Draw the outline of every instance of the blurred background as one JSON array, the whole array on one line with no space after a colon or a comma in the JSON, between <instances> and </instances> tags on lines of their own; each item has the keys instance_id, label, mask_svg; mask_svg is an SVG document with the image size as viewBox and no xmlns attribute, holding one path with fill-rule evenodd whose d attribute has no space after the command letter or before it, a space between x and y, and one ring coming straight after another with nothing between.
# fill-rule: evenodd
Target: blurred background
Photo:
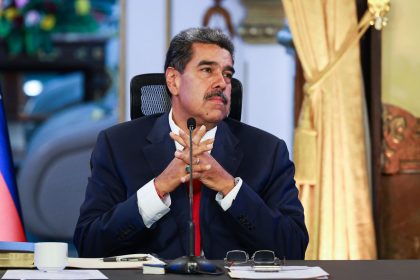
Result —
<instances>
[{"instance_id":1,"label":"blurred background","mask_svg":"<svg viewBox=\"0 0 420 280\"><path fill-rule=\"evenodd\" d=\"M298 123L304 97L303 86L310 76L299 58L303 53L292 40L296 34L295 22L287 20L287 13L281 0L153 0L0 0L0 82L2 87L24 227L28 241L63 240L72 245L72 236L89 174L89 158L99 130L129 119L130 81L133 76L145 73L163 72L165 55L170 39L176 34L189 27L208 26L222 29L231 37L235 45L235 76L243 83L242 121L267 131L286 141L290 154L290 159L294 159L295 128ZM325 245L313 238L313 244L319 243L310 259L420 258L420 208L415 201L420 194L420 104L419 100L420 82L416 76L420 69L419 39L414 35L418 20L415 14L420 8L416 0L393 3L386 28L381 31L370 28L357 46L359 64L352 67L359 70L364 87L360 91L363 102L359 109L363 114L359 124L365 135L359 139L364 143L366 165L361 167L367 175L365 190L368 207L358 208L357 203L350 207L353 212L364 212L374 226L370 243L375 254L330 253L322 255L321 251L346 251L337 243ZM354 11L354 20L360 20L368 7L368 0L345 1L349 11ZM321 236L322 229L310 227L311 236ZM339 118L331 126L337 128L342 125ZM307 213L314 209L304 204ZM303 195L305 186L298 185ZM321 217L327 210L318 210ZM352 155L352 148L344 153ZM73 248L70 255L78 255ZM340 189L339 182L333 186Z\"/></svg>"}]
</instances>

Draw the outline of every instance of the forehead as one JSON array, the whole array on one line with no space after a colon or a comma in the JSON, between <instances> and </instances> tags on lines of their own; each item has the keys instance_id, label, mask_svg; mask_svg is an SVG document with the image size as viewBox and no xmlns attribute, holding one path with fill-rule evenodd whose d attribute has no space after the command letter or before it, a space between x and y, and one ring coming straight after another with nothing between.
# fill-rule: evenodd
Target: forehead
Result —
<instances>
[{"instance_id":1,"label":"forehead","mask_svg":"<svg viewBox=\"0 0 420 280\"><path fill-rule=\"evenodd\" d=\"M227 66L233 66L232 57L228 50L222 48L215 44L197 43L193 43L192 48L193 53L191 60L188 64L193 64L195 67L200 61L204 60L209 61L213 61L221 65L222 67Z\"/></svg>"}]
</instances>

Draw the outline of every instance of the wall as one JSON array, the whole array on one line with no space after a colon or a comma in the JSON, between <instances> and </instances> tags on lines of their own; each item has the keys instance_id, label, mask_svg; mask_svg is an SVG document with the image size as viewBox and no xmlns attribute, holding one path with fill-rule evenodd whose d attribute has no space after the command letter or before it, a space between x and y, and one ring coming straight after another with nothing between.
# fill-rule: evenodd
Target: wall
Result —
<instances>
[{"instance_id":1,"label":"wall","mask_svg":"<svg viewBox=\"0 0 420 280\"><path fill-rule=\"evenodd\" d=\"M382 118L383 132L382 143L378 143L382 148L382 174L377 194L378 208L378 223L379 257L387 259L420 259L420 207L418 201L420 194L420 82L419 76L420 68L420 39L418 29L420 4L419 0L407 0L403 1L393 1L388 26L383 30L382 37L382 102L387 104L383 106Z\"/></svg>"},{"instance_id":2,"label":"wall","mask_svg":"<svg viewBox=\"0 0 420 280\"><path fill-rule=\"evenodd\" d=\"M382 43L383 50L382 63L382 98L383 102L393 104L405 109L415 116L420 117L420 80L419 76L420 70L420 39L418 27L419 21L420 1L416 0L407 0L403 1L393 1L389 16L389 25L383 30Z\"/></svg>"},{"instance_id":3,"label":"wall","mask_svg":"<svg viewBox=\"0 0 420 280\"><path fill-rule=\"evenodd\" d=\"M294 60L283 47L277 44L269 45L252 45L245 43L239 38L234 38L236 50L235 61L236 77L243 82L244 89L243 112L242 121L265 130L285 140L290 151L292 147L293 131L293 90ZM162 72L166 47L166 0L149 1L127 0L126 5L127 24L126 63L126 89L127 93L126 104L128 109L129 99L129 80L136 74L152 72ZM207 8L211 6L214 1L206 0L172 0L171 21L171 37L184 29L191 27L201 26L202 18ZM230 11L234 26L238 26L241 20L245 15L245 11L239 0L223 1L224 7Z\"/></svg>"}]
</instances>

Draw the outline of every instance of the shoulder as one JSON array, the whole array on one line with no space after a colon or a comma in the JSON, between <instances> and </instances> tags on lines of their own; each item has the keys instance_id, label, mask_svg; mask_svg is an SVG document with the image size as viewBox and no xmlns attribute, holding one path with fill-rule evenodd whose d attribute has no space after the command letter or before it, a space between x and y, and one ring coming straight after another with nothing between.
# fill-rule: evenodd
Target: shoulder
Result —
<instances>
[{"instance_id":1,"label":"shoulder","mask_svg":"<svg viewBox=\"0 0 420 280\"><path fill-rule=\"evenodd\" d=\"M256 127L236 121L237 120L226 119L225 122L234 138L235 136L239 148L243 153L247 162L252 162L253 165L258 161L264 162L263 167L268 162L272 162L272 164L280 164L282 169L291 165L290 157L288 148L286 144L283 140L272 134Z\"/></svg>"},{"instance_id":2,"label":"shoulder","mask_svg":"<svg viewBox=\"0 0 420 280\"><path fill-rule=\"evenodd\" d=\"M103 131L104 134L111 136L117 135L121 136L130 135L144 134L150 130L153 126L155 124L156 120L160 118L163 114L153 114L155 115L146 116L133 120L123 122L108 128Z\"/></svg>"},{"instance_id":3,"label":"shoulder","mask_svg":"<svg viewBox=\"0 0 420 280\"><path fill-rule=\"evenodd\" d=\"M95 150L101 151L110 149L114 151L115 154L129 154L141 147L149 143L148 138L150 131L152 131L159 118L164 118L161 113L160 115L152 115L114 125L100 132L95 145Z\"/></svg>"},{"instance_id":4,"label":"shoulder","mask_svg":"<svg viewBox=\"0 0 420 280\"><path fill-rule=\"evenodd\" d=\"M166 117L162 114L158 114L154 115L146 116L141 118L120 123L110 127L104 130L99 133L97 142L103 142L107 143L112 146L120 146L120 149L129 148L147 143L147 138L150 132L154 129L155 125L158 120L162 121L164 120L160 119Z\"/></svg>"}]
</instances>

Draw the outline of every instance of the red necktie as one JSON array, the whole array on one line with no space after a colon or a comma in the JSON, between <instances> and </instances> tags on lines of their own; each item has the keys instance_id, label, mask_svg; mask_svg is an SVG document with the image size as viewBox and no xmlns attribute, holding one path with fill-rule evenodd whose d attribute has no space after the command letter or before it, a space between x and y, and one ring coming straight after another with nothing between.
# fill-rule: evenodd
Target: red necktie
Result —
<instances>
[{"instance_id":1,"label":"red necktie","mask_svg":"<svg viewBox=\"0 0 420 280\"><path fill-rule=\"evenodd\" d=\"M193 213L192 213L194 225L195 225L195 255L200 257L201 253L201 246L200 225L200 220L199 222L200 214L200 207L201 187L201 183L198 179L194 179L196 180L193 180Z\"/></svg>"}]
</instances>

